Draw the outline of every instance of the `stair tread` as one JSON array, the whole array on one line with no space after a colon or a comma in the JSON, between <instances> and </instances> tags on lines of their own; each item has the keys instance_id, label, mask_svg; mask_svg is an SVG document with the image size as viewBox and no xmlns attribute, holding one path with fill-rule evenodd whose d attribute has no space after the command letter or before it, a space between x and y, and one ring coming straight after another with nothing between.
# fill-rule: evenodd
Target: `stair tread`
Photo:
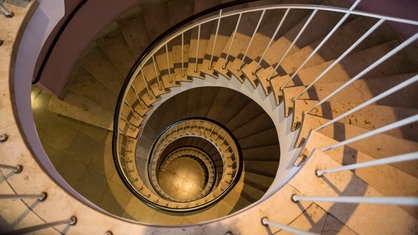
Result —
<instances>
[{"instance_id":1,"label":"stair tread","mask_svg":"<svg viewBox=\"0 0 418 235\"><path fill-rule=\"evenodd\" d=\"M109 130L113 130L113 112L109 111L105 109L99 105L88 99L78 95L71 92L68 92L63 100L59 100L58 98L52 97L50 102L48 106L48 110L70 118Z\"/></svg>"},{"instance_id":2,"label":"stair tread","mask_svg":"<svg viewBox=\"0 0 418 235\"><path fill-rule=\"evenodd\" d=\"M168 3L165 1L155 1L153 2L145 3L141 5L143 11L142 13L145 20L146 32L148 33L149 37L152 41L169 28Z\"/></svg>"},{"instance_id":3,"label":"stair tread","mask_svg":"<svg viewBox=\"0 0 418 235\"><path fill-rule=\"evenodd\" d=\"M96 40L99 46L102 50L107 56L107 57L112 63L119 71L125 78L133 65L135 61L135 59L131 52L129 47L126 42L121 31L119 29L115 29L102 37Z\"/></svg>"},{"instance_id":4,"label":"stair tread","mask_svg":"<svg viewBox=\"0 0 418 235\"><path fill-rule=\"evenodd\" d=\"M369 100L377 95L408 79L414 75L410 74L401 74L397 75L379 78L379 77L367 79L359 79L338 93L329 100L332 102L340 102L345 103L347 97L355 97L357 99L349 102L360 104ZM415 90L418 89L418 84L413 84L383 99L379 100L376 104L380 105L418 108L418 98ZM345 82L330 82L326 84L316 84L309 90L297 99L322 100L332 92L338 88L345 84ZM293 104L292 99L306 88L303 86L295 86L293 87L287 87L283 89L286 116L289 112L289 109L293 109Z\"/></svg>"},{"instance_id":5,"label":"stair tread","mask_svg":"<svg viewBox=\"0 0 418 235\"><path fill-rule=\"evenodd\" d=\"M322 177L317 177L314 173L316 169L327 169L342 166L326 154L317 149L309 156L309 160L305 163L301 170L296 174L288 184L297 190L297 195L310 196L327 196L331 197L350 196L379 197L383 196L376 189L349 171L341 172L337 174L329 174ZM411 229L415 228L416 218L408 213L400 207L395 205L376 205L364 203L357 204L335 203L314 201L313 203L317 204L326 211L341 221L345 221L345 225L359 234L370 234L376 231L383 231L396 234L413 233ZM367 223L364 222L364 218L367 218Z\"/></svg>"},{"instance_id":6,"label":"stair tread","mask_svg":"<svg viewBox=\"0 0 418 235\"><path fill-rule=\"evenodd\" d=\"M124 17L116 21L117 22L126 42L128 45L134 58L137 58L147 47L151 41L146 31L145 21L142 14L142 10L137 13L128 17Z\"/></svg>"},{"instance_id":7,"label":"stair tread","mask_svg":"<svg viewBox=\"0 0 418 235\"><path fill-rule=\"evenodd\" d=\"M418 143L416 142L391 136L386 134L378 134L368 138L367 141L360 140L347 145L375 158L379 158L399 155L400 154L418 151ZM337 122L318 131L338 141L340 141L351 138L370 131L370 130L347 124ZM296 146L300 146L302 140L306 139L310 130L330 121L329 119L319 117L308 114L304 116L304 118L298 138L296 142Z\"/></svg>"},{"instance_id":8,"label":"stair tread","mask_svg":"<svg viewBox=\"0 0 418 235\"><path fill-rule=\"evenodd\" d=\"M168 7L169 23L170 27L181 21L185 19L193 14L194 5L194 1L192 0L169 0L167 1Z\"/></svg>"},{"instance_id":9,"label":"stair tread","mask_svg":"<svg viewBox=\"0 0 418 235\"><path fill-rule=\"evenodd\" d=\"M290 52L286 57L291 54L295 53L302 48L310 44L317 39L321 37L331 30L332 28L339 19L341 15L331 12L318 12L310 23L311 25L315 25L317 27L307 27L304 32L302 37L299 38L293 46ZM307 15L285 34L274 43L268 50L276 53L266 53L264 62L271 65L276 64L281 61L286 52L293 41L297 34L303 26L310 15ZM252 74L256 67L253 63L253 66L247 66L243 70L248 77L252 80L258 80L257 76L253 75ZM249 58L255 61L257 54L251 54ZM262 43L259 47L263 48L262 52L265 47ZM284 43L284 46L279 46L278 43ZM283 50L275 50L276 47ZM261 50L258 54L262 54ZM275 62L269 63L273 61L273 57ZM253 51L257 53L259 51ZM265 77L260 79L266 79Z\"/></svg>"},{"instance_id":10,"label":"stair tread","mask_svg":"<svg viewBox=\"0 0 418 235\"><path fill-rule=\"evenodd\" d=\"M399 195L408 196L415 196L418 191L418 174L413 162L402 162L404 163L388 164L378 166L359 169L352 171L354 174L362 179L381 193L386 196L395 196ZM347 165L375 160L376 159L356 149L346 146L328 150L327 155L342 165ZM312 131L305 145L301 155L297 162L298 165L304 156L309 156L314 149L319 149L333 145L339 142L317 131ZM385 178L390 180L381 180Z\"/></svg>"},{"instance_id":11,"label":"stair tread","mask_svg":"<svg viewBox=\"0 0 418 235\"><path fill-rule=\"evenodd\" d=\"M67 90L68 90L75 94L80 95L100 105L105 109L109 111L114 112L117 100L117 96L110 91L103 85L95 80L89 73L79 66L73 69L72 78L67 86Z\"/></svg>"},{"instance_id":12,"label":"stair tread","mask_svg":"<svg viewBox=\"0 0 418 235\"><path fill-rule=\"evenodd\" d=\"M369 105L340 120L340 122L372 130L405 118L418 114L418 109L414 108L396 107L380 105ZM310 112L310 114L330 119L337 117L354 108L358 105L347 102L343 103L339 102L326 102L321 105ZM301 122L303 113L315 105L319 103L319 101L309 100L296 100L294 106L292 129L293 131ZM412 124L399 128L387 132L385 133L399 138L403 138L414 141L418 141L415 130L418 129L418 124Z\"/></svg>"},{"instance_id":13,"label":"stair tread","mask_svg":"<svg viewBox=\"0 0 418 235\"><path fill-rule=\"evenodd\" d=\"M96 80L102 84L114 94L118 96L122 84L123 78L120 72L114 67L112 63L107 57L101 49L96 45L83 57L79 63L85 70L89 72L92 76Z\"/></svg>"}]
</instances>

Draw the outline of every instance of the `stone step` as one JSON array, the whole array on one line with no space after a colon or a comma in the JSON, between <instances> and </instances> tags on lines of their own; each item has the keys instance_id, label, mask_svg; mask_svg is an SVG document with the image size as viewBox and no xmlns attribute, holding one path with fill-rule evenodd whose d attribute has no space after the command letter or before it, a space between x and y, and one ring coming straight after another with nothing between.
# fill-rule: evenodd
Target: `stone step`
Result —
<instances>
[{"instance_id":1,"label":"stone step","mask_svg":"<svg viewBox=\"0 0 418 235\"><path fill-rule=\"evenodd\" d=\"M167 1L168 7L169 23L170 27L176 24L185 19L193 14L194 4L195 0L169 0Z\"/></svg>"},{"instance_id":2,"label":"stone step","mask_svg":"<svg viewBox=\"0 0 418 235\"><path fill-rule=\"evenodd\" d=\"M418 109L413 108L397 107L378 105L369 105L340 120L340 122L371 130L387 125L394 122L414 115L418 113ZM310 114L330 119L337 117L356 107L358 105L348 102L343 103L341 102L326 102L321 105L310 112ZM296 100L294 105L292 131L293 131L301 124L303 116L303 112L307 111L320 102L313 100ZM416 134L416 129L418 129L418 123L414 123L409 125L386 132L389 135L414 141L418 141L418 137Z\"/></svg>"},{"instance_id":3,"label":"stone step","mask_svg":"<svg viewBox=\"0 0 418 235\"><path fill-rule=\"evenodd\" d=\"M145 20L146 32L148 33L149 37L152 41L169 28L169 14L168 5L167 1L161 0L159 1L154 1L142 4L141 7L143 9L142 13Z\"/></svg>"},{"instance_id":4,"label":"stone step","mask_svg":"<svg viewBox=\"0 0 418 235\"><path fill-rule=\"evenodd\" d=\"M378 134L371 137L348 144L348 146L356 149L375 158L388 157L406 153L414 152L418 151L418 143L416 142L391 136L386 134ZM336 122L318 131L338 141L343 141L370 131L370 130L347 124ZM310 130L330 121L329 119L324 118L308 114L304 116L301 128L295 146L300 146L306 139L310 131Z\"/></svg>"},{"instance_id":5,"label":"stone step","mask_svg":"<svg viewBox=\"0 0 418 235\"><path fill-rule=\"evenodd\" d=\"M244 180L245 184L249 185L258 189L263 192L266 192L271 185L274 179L275 178L248 172L246 172L244 176Z\"/></svg>"},{"instance_id":6,"label":"stone step","mask_svg":"<svg viewBox=\"0 0 418 235\"><path fill-rule=\"evenodd\" d=\"M55 97L52 97L48 106L48 110L67 117L99 127L104 129L113 130L113 112L109 111L105 109L100 105L82 96L76 94L68 91L63 101Z\"/></svg>"},{"instance_id":7,"label":"stone step","mask_svg":"<svg viewBox=\"0 0 418 235\"><path fill-rule=\"evenodd\" d=\"M122 33L125 40L129 47L134 58L138 58L140 55L147 47L151 41L149 35L147 34L145 21L143 15L143 9L139 7L133 10L136 10L135 14L131 14L128 16L123 17L117 20L117 24L119 25L119 28Z\"/></svg>"},{"instance_id":8,"label":"stone step","mask_svg":"<svg viewBox=\"0 0 418 235\"><path fill-rule=\"evenodd\" d=\"M248 161L244 159L244 171L254 173L265 176L271 177L275 177L277 171L278 163L279 162L263 161L262 160L256 161Z\"/></svg>"},{"instance_id":9,"label":"stone step","mask_svg":"<svg viewBox=\"0 0 418 235\"><path fill-rule=\"evenodd\" d=\"M382 194L386 196L393 196L397 195L408 196L415 196L418 191L418 173L414 168L417 164L412 161L405 162L387 165L389 164L372 167L357 169L352 171L355 175L359 177ZM347 146L343 146L327 151L327 155L343 166L347 165L375 160L376 159L356 149ZM338 143L339 142L317 131L312 131L310 134L302 152L295 165L300 165L302 161L306 160L307 158L314 149L321 149ZM390 180L381 180L383 179L392 179ZM417 211L416 207L414 210Z\"/></svg>"},{"instance_id":10,"label":"stone step","mask_svg":"<svg viewBox=\"0 0 418 235\"><path fill-rule=\"evenodd\" d=\"M134 63L136 58L132 54L128 45L126 42L124 36L119 28L108 33L104 36L96 39L97 44L106 55L109 60L111 61L115 68L117 68L121 75L126 78L127 74L128 74Z\"/></svg>"},{"instance_id":11,"label":"stone step","mask_svg":"<svg viewBox=\"0 0 418 235\"><path fill-rule=\"evenodd\" d=\"M316 84L325 84L338 81L347 81L355 76L368 66L370 65L397 45L398 41L390 41L371 48L369 48L359 52L350 54L326 73ZM385 77L393 75L409 73L413 72L410 61L404 53L397 53L385 62L375 69L363 76L367 78L380 77ZM302 69L294 79L287 86L289 87L294 86L309 85L326 69L335 61L331 60L314 66ZM288 81L289 77L285 76L277 76L271 79L279 81L274 81L274 90L277 95L282 96L281 92L278 88L283 86Z\"/></svg>"},{"instance_id":12,"label":"stone step","mask_svg":"<svg viewBox=\"0 0 418 235\"><path fill-rule=\"evenodd\" d=\"M107 57L105 53L95 44L90 51L81 59L79 63L82 68L89 72L94 79L102 84L115 95L118 95L124 79L122 75Z\"/></svg>"},{"instance_id":13,"label":"stone step","mask_svg":"<svg viewBox=\"0 0 418 235\"><path fill-rule=\"evenodd\" d=\"M331 12L318 12L310 23L311 27L307 27L300 38L296 42L289 53L291 54L285 54L288 49L294 40L296 36L300 31L310 16L310 14L306 16L293 27L273 44L270 47L264 58L263 64L275 65L282 60L283 56L288 56L296 52L300 49L312 43L327 34L338 21L340 18L340 14L335 13ZM259 54L252 54L250 58L254 63L247 66L243 70L246 75L248 75L249 80L255 83L259 78L252 73L257 69L257 63L255 63L256 57L260 55L267 45L259 45L262 49L257 51ZM260 79L266 79L266 77L260 77Z\"/></svg>"},{"instance_id":14,"label":"stone step","mask_svg":"<svg viewBox=\"0 0 418 235\"><path fill-rule=\"evenodd\" d=\"M355 175L350 171L341 172L333 174L328 174L322 177L317 177L314 172L318 169L328 169L342 166L338 162L334 161L328 154L317 149L309 155L309 160L305 163L300 171L289 181L288 185L294 188L294 193L303 196L316 196L339 197L343 196L376 197L380 197L384 196L374 188L363 180ZM353 230L358 234L374 234L383 231L395 234L412 234L416 233L416 218L408 213L401 206L380 204L379 205L363 203L355 204L324 202L314 201L312 203L316 204L340 221L344 221L345 225ZM302 203L310 203L306 202L300 201L295 204L302 207ZM367 217L367 223L363 222Z\"/></svg>"},{"instance_id":15,"label":"stone step","mask_svg":"<svg viewBox=\"0 0 418 235\"><path fill-rule=\"evenodd\" d=\"M72 77L66 87L67 91L69 91L80 96L82 96L96 103L105 109L113 113L115 110L117 100L117 96L110 91L102 84L95 80L92 75L82 68L81 66L77 65L73 70Z\"/></svg>"},{"instance_id":16,"label":"stone step","mask_svg":"<svg viewBox=\"0 0 418 235\"><path fill-rule=\"evenodd\" d=\"M355 97L355 100L350 100L349 103L360 104L369 100L379 94L412 77L414 74L402 74L393 76L370 78L372 79L359 79L338 93L334 96L330 98L329 102L336 102L347 103L347 97ZM418 89L418 84L413 84L385 98L378 101L374 104L380 105L416 108L418 107L418 97L414 91ZM297 98L303 100L307 99L314 100L322 100L331 93L345 84L345 82L332 82L325 84L316 84L309 90ZM304 86L295 86L293 87L288 87L283 89L283 99L285 103L285 111L287 117L290 110L293 109L293 103L292 99L300 94L305 88Z\"/></svg>"}]
</instances>

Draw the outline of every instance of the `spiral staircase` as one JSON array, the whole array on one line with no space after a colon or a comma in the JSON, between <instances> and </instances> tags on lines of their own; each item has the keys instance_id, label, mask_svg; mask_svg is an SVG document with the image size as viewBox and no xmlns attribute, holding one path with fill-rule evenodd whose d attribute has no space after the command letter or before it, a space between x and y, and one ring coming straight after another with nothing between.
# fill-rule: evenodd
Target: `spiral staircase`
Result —
<instances>
[{"instance_id":1,"label":"spiral staircase","mask_svg":"<svg viewBox=\"0 0 418 235\"><path fill-rule=\"evenodd\" d=\"M25 134L22 118L15 101L18 91L14 79L17 50L26 25L36 7L36 2L3 4L16 14L11 18L0 18L2 74L1 127L1 234L160 234L267 234L292 232L298 234L322 233L397 234L417 234L418 179L417 82L418 56L416 45L418 22L354 10L359 1L352 4L340 1L288 1L284 0L226 4L210 10L172 28L161 36L164 31L184 18L219 2L215 1L152 1L143 3L125 12L105 28L86 48L75 64L60 98L34 86L32 93L32 107L38 135L52 164L42 162ZM200 187L196 194L181 197L182 188L175 188L176 169L184 169L189 177L196 172ZM412 26L414 31L411 37L402 36L383 22L385 21Z\"/></svg>"}]
</instances>

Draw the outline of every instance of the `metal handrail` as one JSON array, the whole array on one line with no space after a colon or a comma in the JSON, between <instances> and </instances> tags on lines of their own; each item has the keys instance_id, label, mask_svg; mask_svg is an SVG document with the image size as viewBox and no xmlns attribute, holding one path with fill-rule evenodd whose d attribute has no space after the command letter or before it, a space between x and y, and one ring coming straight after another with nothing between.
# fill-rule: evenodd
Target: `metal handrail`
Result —
<instances>
[{"instance_id":1,"label":"metal handrail","mask_svg":"<svg viewBox=\"0 0 418 235\"><path fill-rule=\"evenodd\" d=\"M184 61L185 34L193 30L197 30L197 42L196 51L192 51L196 55L193 72L197 73L200 36L200 29L205 23L215 22L217 26L214 42L216 42L220 23L222 19L233 16L237 17L235 28L231 33L229 43L225 49L227 49L222 68L225 69L228 63L231 52L241 19L245 14L253 12L262 12L252 36L247 45L242 61L239 65L238 70L244 66L245 58L264 15L267 11L280 9L286 12L279 25L275 30L274 35L279 31L281 25L286 18L287 13L291 10L311 10L310 16L276 65L271 75L267 80L271 78L297 41L307 27L310 27L310 23L317 13L322 12L331 12L345 14L340 20L331 30L302 64L296 70L296 71L285 84L282 88L286 86L291 81L307 62L325 43L337 30L349 16L358 16L377 19L376 23L340 56L307 87L292 100L298 99L304 93L314 86L314 84L358 46L363 41L385 22L393 22L418 26L418 21L404 19L359 11L354 9L361 0L357 0L349 9L327 6L303 5L292 5L288 4L261 6L243 9L228 11L220 10L215 14L202 19L196 19L191 23L170 31L170 33L162 36L154 42L147 52L140 57L126 79L119 97L118 104L116 110L114 123L116 132L125 131L118 127L122 110L120 105L125 101L130 89L128 87L134 87L134 81L138 76L144 80L144 86L142 91L136 92L139 101L141 98L140 94L147 93L151 100L149 82L156 78L145 79L143 70L152 59L155 64L154 55L162 48L166 50L167 69L170 73L170 69L174 67L168 55L168 44L177 38L181 38L181 75L185 76L184 72L187 68ZM418 34L415 34L397 47L380 58L354 77L348 82L321 101L322 103L355 81L416 40ZM416 117L407 118L407 119L367 133L332 146L322 149L324 151L356 141L390 129L396 128L417 121ZM271 39L261 58L253 71L253 75L257 72L266 53L273 40ZM181 135L181 129L178 129L166 137L174 139ZM212 53L210 59L209 70L212 66L214 49L216 45L212 45ZM389 89L392 93L408 85L401 86L396 86L395 90ZM118 141L114 141L115 156L117 156L117 145ZM127 130L123 133L118 133L113 136L127 135ZM132 103L130 108L135 114L135 107ZM309 110L307 113L320 105L320 103ZM172 82L171 73L169 74L170 82ZM212 127L211 133L216 133ZM157 82L161 79L156 76ZM129 128L126 124L124 129ZM379 99L384 97L378 95ZM361 108L356 108L352 110L358 110ZM385 95L390 94L385 91ZM371 101L366 103L370 105ZM170 139L164 139L166 142ZM413 83L409 82L408 86ZM342 118L338 116L338 120Z\"/></svg>"}]
</instances>

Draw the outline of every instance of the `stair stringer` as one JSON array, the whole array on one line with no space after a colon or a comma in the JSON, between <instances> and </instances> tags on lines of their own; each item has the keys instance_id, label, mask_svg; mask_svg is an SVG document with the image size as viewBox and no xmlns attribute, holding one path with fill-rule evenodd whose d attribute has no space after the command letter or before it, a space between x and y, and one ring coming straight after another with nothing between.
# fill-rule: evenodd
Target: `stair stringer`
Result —
<instances>
[{"instance_id":1,"label":"stair stringer","mask_svg":"<svg viewBox=\"0 0 418 235\"><path fill-rule=\"evenodd\" d=\"M293 166L293 163L301 151L301 148L295 149L293 147L297 139L299 130L292 132L290 128L292 123L292 115L285 118L284 111L284 104L282 103L277 107L273 92L266 96L261 86L254 87L247 79L242 83L233 75L230 80L220 74L217 79L206 74L205 79L196 78L194 77L191 82L182 82L181 86L170 88L170 92L161 95L159 100L154 103L152 108L148 111L147 115L143 121L141 126L145 126L152 115L165 101L180 93L191 89L205 87L219 87L231 89L245 95L262 107L265 112L270 116L275 126L278 135L280 148L280 154L278 154L279 166L274 181L261 200L263 200L267 198L279 189L297 172L298 168ZM135 152L144 151L144 146L137 145ZM145 128L142 128L138 135L140 140Z\"/></svg>"}]
</instances>

